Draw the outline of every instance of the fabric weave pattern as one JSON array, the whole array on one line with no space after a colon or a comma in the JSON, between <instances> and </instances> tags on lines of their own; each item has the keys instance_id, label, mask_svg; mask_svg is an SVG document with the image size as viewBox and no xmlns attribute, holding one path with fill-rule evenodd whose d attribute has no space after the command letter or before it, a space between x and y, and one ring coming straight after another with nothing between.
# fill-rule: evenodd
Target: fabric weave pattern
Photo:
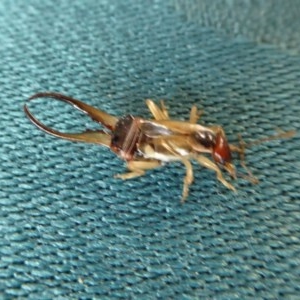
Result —
<instances>
[{"instance_id":1,"label":"fabric weave pattern","mask_svg":"<svg viewBox=\"0 0 300 300\"><path fill-rule=\"evenodd\" d=\"M178 1L162 1L28 0L1 0L0 7L1 112L0 133L0 298L53 299L150 299L271 299L297 298L300 294L300 194L299 190L300 148L300 85L299 36L290 33L290 27L281 27L280 41L273 36L272 45L262 44L249 22L249 27L234 16L245 14L243 5L234 5L232 15L225 15L230 10L219 2L214 12L224 26L214 26L212 10L203 10L207 1L188 1L190 8ZM195 180L185 206L179 203L185 169L179 162L147 173L144 177L124 182L113 178L113 174L125 172L124 163L106 149L95 145L73 143L53 138L36 129L25 116L22 107L29 96L40 91L57 91L74 97L117 116L128 114L150 117L144 102L146 98L164 99L173 118L186 119L193 104L204 110L200 123L222 125L230 141L237 142L237 134L241 133L246 141L274 134L277 128L285 130L297 129L297 136L289 140L276 140L247 150L247 164L261 182L256 186L240 178L233 183L239 192L234 193L220 184L213 173L194 164ZM44 123L61 130L76 132L96 125L70 107L50 100L31 105L32 110ZM253 10L270 9L265 1L243 1L249 4L249 15L254 16ZM295 1L275 2L292 15ZM228 34L234 21L241 26L240 34ZM257 34L273 32L271 19ZM300 23L296 16L289 24Z\"/></svg>"}]
</instances>

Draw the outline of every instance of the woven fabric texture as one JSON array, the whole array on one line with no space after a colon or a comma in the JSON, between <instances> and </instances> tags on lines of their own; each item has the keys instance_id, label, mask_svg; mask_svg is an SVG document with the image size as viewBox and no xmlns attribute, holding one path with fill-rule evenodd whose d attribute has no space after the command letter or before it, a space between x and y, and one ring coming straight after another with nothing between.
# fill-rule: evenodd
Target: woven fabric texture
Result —
<instances>
[{"instance_id":1,"label":"woven fabric texture","mask_svg":"<svg viewBox=\"0 0 300 300\"><path fill-rule=\"evenodd\" d=\"M300 297L300 138L300 102L299 11L297 1L274 1L274 8L264 1L218 1L210 8L208 1L76 0L13 0L1 0L0 5L0 91L0 299L207 299L296 299ZM276 140L247 149L247 164L261 183L254 185L240 178L233 183L238 193L228 190L217 181L214 173L194 164L195 180L185 205L180 204L184 167L178 162L149 172L145 176L124 182L114 178L113 174L125 172L124 163L106 148L60 140L45 134L32 125L24 115L23 106L29 96L40 91L57 91L74 97L117 116L128 114L150 117L144 101L148 98L164 100L173 118L186 119L193 104L204 110L200 123L222 125L230 141L236 143L241 132L244 139L250 141L274 134L277 128L285 130L296 129L298 134L290 140ZM92 121L69 106L49 100L30 105L33 112L47 124L58 129L73 132L95 127ZM236 159L238 171L243 172Z\"/></svg>"}]
</instances>

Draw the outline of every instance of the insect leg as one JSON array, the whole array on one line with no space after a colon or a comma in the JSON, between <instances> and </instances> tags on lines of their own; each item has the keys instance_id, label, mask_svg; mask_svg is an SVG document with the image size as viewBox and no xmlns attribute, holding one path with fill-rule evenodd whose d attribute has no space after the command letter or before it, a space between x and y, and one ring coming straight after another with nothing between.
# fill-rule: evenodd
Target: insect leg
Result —
<instances>
[{"instance_id":1,"label":"insect leg","mask_svg":"<svg viewBox=\"0 0 300 300\"><path fill-rule=\"evenodd\" d=\"M165 119L170 119L169 116L168 112L163 100L160 101L161 106L161 110L165 116Z\"/></svg>"},{"instance_id":2,"label":"insect leg","mask_svg":"<svg viewBox=\"0 0 300 300\"><path fill-rule=\"evenodd\" d=\"M197 161L203 166L216 172L217 179L225 186L229 189L236 191L236 190L233 185L232 185L227 181L225 179L222 174L221 170L219 168L214 162L210 160L207 157L200 155L196 157Z\"/></svg>"},{"instance_id":3,"label":"insect leg","mask_svg":"<svg viewBox=\"0 0 300 300\"><path fill-rule=\"evenodd\" d=\"M158 167L162 165L161 164L159 161L155 160L143 161L134 160L132 161L128 161L127 163L127 167L130 172L126 173L120 174L115 175L115 178L119 178L125 180L130 179L144 175L146 170L150 170Z\"/></svg>"},{"instance_id":4,"label":"insect leg","mask_svg":"<svg viewBox=\"0 0 300 300\"><path fill-rule=\"evenodd\" d=\"M168 120L169 118L168 113L164 105L163 101L161 101L161 108L158 107L152 100L148 99L146 101L146 106L147 104L148 108L152 114L154 116L155 120Z\"/></svg>"},{"instance_id":5,"label":"insect leg","mask_svg":"<svg viewBox=\"0 0 300 300\"><path fill-rule=\"evenodd\" d=\"M182 163L185 165L186 169L186 175L184 179L184 184L183 189L181 202L184 203L188 195L189 191L189 187L192 183L194 178L193 175L193 169L191 164L189 160L185 159L181 159Z\"/></svg>"},{"instance_id":6,"label":"insect leg","mask_svg":"<svg viewBox=\"0 0 300 300\"><path fill-rule=\"evenodd\" d=\"M203 113L203 111L198 111L197 107L194 104L191 109L189 122L195 124L196 124L198 120L201 116Z\"/></svg>"}]
</instances>

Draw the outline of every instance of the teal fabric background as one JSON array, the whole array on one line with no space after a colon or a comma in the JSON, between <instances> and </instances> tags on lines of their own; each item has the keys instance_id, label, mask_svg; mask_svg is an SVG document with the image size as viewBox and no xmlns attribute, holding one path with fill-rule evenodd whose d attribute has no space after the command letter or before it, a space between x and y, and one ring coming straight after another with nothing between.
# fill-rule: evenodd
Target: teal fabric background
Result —
<instances>
[{"instance_id":1,"label":"teal fabric background","mask_svg":"<svg viewBox=\"0 0 300 300\"><path fill-rule=\"evenodd\" d=\"M1 0L0 5L0 94L0 298L55 299L277 299L300 297L300 162L300 64L299 1L250 1L183 1L133 1ZM131 114L150 117L144 102L145 98L164 99L173 118L186 119L191 105L195 104L205 112L201 120L202 124L218 124L223 126L230 140L235 143L239 132L248 141L274 134L276 128L298 130L294 139L273 141L247 150L248 165L261 182L257 186L240 179L234 182L239 193L230 192L218 182L212 172L195 165L195 181L186 204L179 203L185 170L179 162L151 172L144 177L124 182L114 179L112 175L125 171L124 164L107 149L94 145L73 143L53 138L36 129L23 114L23 105L28 96L40 91L57 91L74 97L116 115ZM62 130L75 131L96 126L88 119L64 104L45 101L30 106L33 112L47 124Z\"/></svg>"}]
</instances>

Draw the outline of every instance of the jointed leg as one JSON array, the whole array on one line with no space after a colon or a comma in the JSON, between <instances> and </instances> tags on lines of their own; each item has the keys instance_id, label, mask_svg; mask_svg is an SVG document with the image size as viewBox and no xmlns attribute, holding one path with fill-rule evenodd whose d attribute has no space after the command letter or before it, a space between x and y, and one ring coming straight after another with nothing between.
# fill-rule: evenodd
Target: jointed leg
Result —
<instances>
[{"instance_id":1,"label":"jointed leg","mask_svg":"<svg viewBox=\"0 0 300 300\"><path fill-rule=\"evenodd\" d=\"M187 198L189 190L189 187L192 183L194 178L193 175L193 171L192 166L189 160L185 159L182 159L182 161L186 168L186 175L184 179L184 183L182 197L181 201L182 203L185 202L186 197Z\"/></svg>"},{"instance_id":2,"label":"jointed leg","mask_svg":"<svg viewBox=\"0 0 300 300\"><path fill-rule=\"evenodd\" d=\"M160 101L161 106L161 110L163 114L164 115L166 120L170 119L169 116L168 112L163 100Z\"/></svg>"},{"instance_id":3,"label":"jointed leg","mask_svg":"<svg viewBox=\"0 0 300 300\"><path fill-rule=\"evenodd\" d=\"M146 104L148 107L153 116L154 116L155 120L168 120L169 118L169 116L165 106L164 105L163 101L161 101L161 108L158 107L152 100L148 99L147 101L146 99Z\"/></svg>"},{"instance_id":4,"label":"jointed leg","mask_svg":"<svg viewBox=\"0 0 300 300\"><path fill-rule=\"evenodd\" d=\"M193 124L196 124L201 115L202 115L203 111L198 111L197 107L194 104L191 109L189 122Z\"/></svg>"},{"instance_id":5,"label":"jointed leg","mask_svg":"<svg viewBox=\"0 0 300 300\"><path fill-rule=\"evenodd\" d=\"M127 162L127 167L130 172L126 173L120 174L115 175L115 178L119 178L124 180L129 179L130 179L144 175L146 170L150 170L158 167L162 164L158 161L154 160L151 160L147 161L131 161Z\"/></svg>"},{"instance_id":6,"label":"jointed leg","mask_svg":"<svg viewBox=\"0 0 300 300\"><path fill-rule=\"evenodd\" d=\"M161 100L161 107L159 108L152 100L148 99L146 100L146 104L148 107L153 116L154 116L155 120L170 120L168 112L164 104L163 100ZM196 124L201 115L202 115L203 111L198 111L197 107L196 106L192 106L190 114L189 122L195 124Z\"/></svg>"},{"instance_id":7,"label":"jointed leg","mask_svg":"<svg viewBox=\"0 0 300 300\"><path fill-rule=\"evenodd\" d=\"M201 165L216 172L217 179L225 186L229 189L236 191L236 190L233 185L231 185L228 181L227 182L223 176L221 171L217 165L212 161L206 157L201 155L199 155L196 159Z\"/></svg>"}]
</instances>

